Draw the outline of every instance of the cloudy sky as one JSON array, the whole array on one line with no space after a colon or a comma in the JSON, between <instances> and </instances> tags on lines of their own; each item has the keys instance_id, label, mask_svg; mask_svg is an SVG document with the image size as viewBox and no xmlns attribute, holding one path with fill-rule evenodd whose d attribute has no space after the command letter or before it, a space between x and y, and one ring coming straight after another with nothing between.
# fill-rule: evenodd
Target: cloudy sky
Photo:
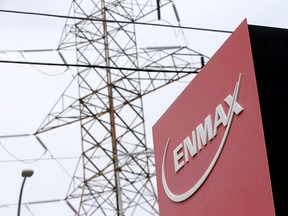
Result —
<instances>
[{"instance_id":1,"label":"cloudy sky","mask_svg":"<svg viewBox=\"0 0 288 216\"><path fill-rule=\"evenodd\" d=\"M30 134L36 131L71 79L71 74L67 73L61 68L34 67L30 65L0 64L0 198L0 215L6 216L15 215L17 211L17 206L22 179L21 170L28 168L35 171L34 175L26 181L22 201L28 205L22 207L22 216L30 216L73 215L63 200L66 195L70 181L80 153L80 143L72 139L64 143L58 138L68 133L65 128L50 136L44 137L49 151L44 153L43 147L31 137L2 138L6 135ZM194 1L174 0L182 26L215 30L232 31L246 18L249 24L284 28L288 28L288 2L284 0L235 0L231 1L225 0L210 0ZM65 22L63 19L8 13L0 11L0 60L12 60L31 61L36 60L51 61L55 58L53 52L47 51L36 55L32 53L27 54L18 52L22 50L57 49ZM147 140L152 143L151 127L186 86L189 82L179 82L149 96L145 100ZM71 4L71 0L48 1L38 0L0 0L0 10L12 10L63 15L67 15ZM189 47L207 56L211 57L229 36L229 33L194 30L190 29L184 31L177 35L185 36ZM26 161L27 157L34 160ZM172 14L168 16L176 16Z\"/></svg>"}]
</instances>

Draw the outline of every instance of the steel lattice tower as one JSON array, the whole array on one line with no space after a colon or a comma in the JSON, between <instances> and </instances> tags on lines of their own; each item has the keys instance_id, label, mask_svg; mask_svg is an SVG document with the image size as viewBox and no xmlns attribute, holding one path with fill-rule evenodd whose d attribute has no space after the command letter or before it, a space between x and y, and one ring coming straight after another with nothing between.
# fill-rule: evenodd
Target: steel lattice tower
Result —
<instances>
[{"instance_id":1,"label":"steel lattice tower","mask_svg":"<svg viewBox=\"0 0 288 216\"><path fill-rule=\"evenodd\" d=\"M175 7L172 1L168 0L157 1L153 0L98 0L74 0L71 6L70 15L76 18L67 20L58 50L64 62L74 63L78 65L71 82L78 85L77 91L71 90L73 85L69 86L55 105L36 133L38 134L73 123L80 123L81 129L82 153L81 162L74 176L66 199L67 203L76 215L144 215L159 215L155 182L155 170L153 150L152 146L147 144L146 138L143 105L143 97L156 90L181 79L192 73L197 73L201 67L201 55L185 46L186 45L147 46L143 49L140 39L145 40L145 35L139 35L136 30L142 27L150 19L161 19L161 13L166 8L171 9L177 22L178 17L174 15ZM74 50L73 56L72 54L66 50Z\"/></svg>"}]
</instances>

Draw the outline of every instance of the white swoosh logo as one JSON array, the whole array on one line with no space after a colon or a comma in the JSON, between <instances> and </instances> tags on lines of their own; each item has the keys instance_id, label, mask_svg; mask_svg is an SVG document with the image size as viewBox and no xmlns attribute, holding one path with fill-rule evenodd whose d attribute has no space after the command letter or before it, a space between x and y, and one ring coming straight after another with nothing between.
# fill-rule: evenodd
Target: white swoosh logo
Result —
<instances>
[{"instance_id":1,"label":"white swoosh logo","mask_svg":"<svg viewBox=\"0 0 288 216\"><path fill-rule=\"evenodd\" d=\"M165 175L165 164L164 164L166 156L166 152L170 141L170 137L167 141L166 147L165 148L163 157L162 162L162 182L164 190L169 199L175 202L180 202L185 200L192 196L201 186L207 178L211 172L215 165L218 159L226 141L232 122L233 116L233 107L238 96L240 83L241 76L240 72L238 81L236 83L233 94L233 101L228 112L228 115L227 126L224 134L218 149L213 159L207 169L195 185L187 191L181 194L177 195L173 193L172 193L167 184L166 178Z\"/></svg>"}]
</instances>

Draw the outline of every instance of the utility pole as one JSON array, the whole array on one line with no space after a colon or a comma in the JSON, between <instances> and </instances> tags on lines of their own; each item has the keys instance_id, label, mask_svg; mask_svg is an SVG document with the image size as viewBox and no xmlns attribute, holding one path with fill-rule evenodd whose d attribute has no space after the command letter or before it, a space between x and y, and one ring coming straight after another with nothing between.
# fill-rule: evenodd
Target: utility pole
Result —
<instances>
[{"instance_id":1,"label":"utility pole","mask_svg":"<svg viewBox=\"0 0 288 216\"><path fill-rule=\"evenodd\" d=\"M169 0L132 0L127 1L121 0L113 1L73 0L70 13L74 16L83 19L67 20L59 47L59 53L64 62L74 63L87 65L87 68L79 67L74 73L73 82L78 84L78 95L73 95L66 90L37 131L37 135L75 122L81 125L82 163L75 175L67 196L66 201L76 215L155 215L159 214L157 195L155 187L155 166L152 144L148 145L146 139L143 97L155 91L192 74L197 74L201 68L201 54L194 51L182 44L177 45L138 47L139 39L145 40L146 34L153 34L153 29L144 35L137 34L137 28L150 20L157 18L164 17L162 10L166 8L171 9L173 16L173 2ZM72 60L76 53L76 62ZM71 55L72 49L75 53Z\"/></svg>"}]
</instances>

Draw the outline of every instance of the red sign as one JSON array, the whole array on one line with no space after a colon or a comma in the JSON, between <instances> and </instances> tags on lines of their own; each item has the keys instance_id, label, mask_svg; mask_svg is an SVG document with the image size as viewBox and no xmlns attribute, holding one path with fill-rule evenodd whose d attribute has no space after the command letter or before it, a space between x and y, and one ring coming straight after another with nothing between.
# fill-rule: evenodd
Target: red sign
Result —
<instances>
[{"instance_id":1,"label":"red sign","mask_svg":"<svg viewBox=\"0 0 288 216\"><path fill-rule=\"evenodd\" d=\"M153 127L153 134L160 215L230 215L275 215L270 178L261 115L249 36L247 20L244 20L218 51L169 108Z\"/></svg>"}]
</instances>

